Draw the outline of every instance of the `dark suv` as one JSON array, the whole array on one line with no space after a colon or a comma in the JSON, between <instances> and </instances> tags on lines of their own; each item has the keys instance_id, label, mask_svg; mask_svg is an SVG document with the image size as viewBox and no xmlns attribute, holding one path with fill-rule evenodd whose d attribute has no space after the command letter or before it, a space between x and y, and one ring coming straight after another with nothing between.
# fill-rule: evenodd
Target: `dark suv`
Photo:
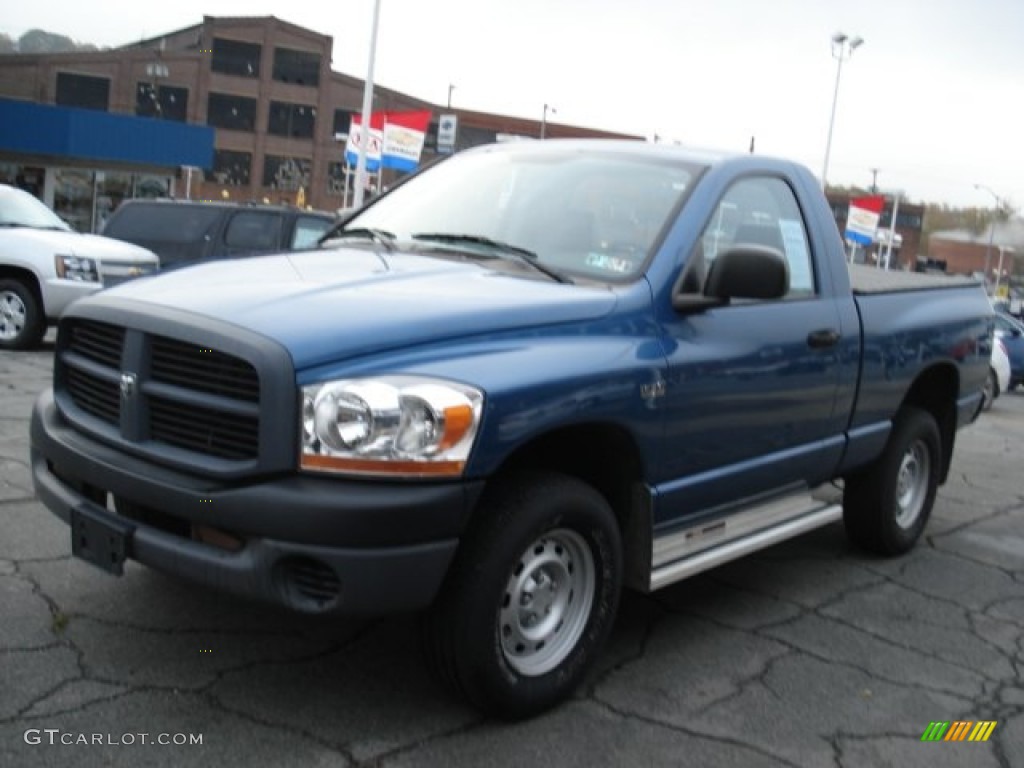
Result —
<instances>
[{"instance_id":1,"label":"dark suv","mask_svg":"<svg viewBox=\"0 0 1024 768\"><path fill-rule=\"evenodd\" d=\"M206 260L317 247L317 241L337 220L328 213L281 206L232 203L168 200L127 200L111 216L102 231L105 236L133 243L152 250L160 257L162 268L169 269Z\"/></svg>"}]
</instances>

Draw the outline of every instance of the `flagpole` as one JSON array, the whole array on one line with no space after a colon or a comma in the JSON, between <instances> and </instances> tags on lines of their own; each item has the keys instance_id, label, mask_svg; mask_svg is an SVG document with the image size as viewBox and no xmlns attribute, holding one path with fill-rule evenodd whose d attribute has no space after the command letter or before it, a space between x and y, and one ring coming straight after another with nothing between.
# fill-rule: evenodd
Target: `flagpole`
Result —
<instances>
[{"instance_id":1,"label":"flagpole","mask_svg":"<svg viewBox=\"0 0 1024 768\"><path fill-rule=\"evenodd\" d=\"M366 181L366 156L372 128L373 81L376 43L379 18L380 0L374 0L374 8L367 75L364 87L360 133L360 142L356 170L356 180L354 194L353 207L357 209L363 206Z\"/></svg>"}]
</instances>

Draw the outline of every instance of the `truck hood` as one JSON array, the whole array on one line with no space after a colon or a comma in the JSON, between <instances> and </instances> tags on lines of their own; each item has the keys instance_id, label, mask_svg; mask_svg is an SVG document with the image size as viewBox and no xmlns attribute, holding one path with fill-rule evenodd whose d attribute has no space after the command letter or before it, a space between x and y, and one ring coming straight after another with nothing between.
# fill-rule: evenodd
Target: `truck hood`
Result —
<instances>
[{"instance_id":1,"label":"truck hood","mask_svg":"<svg viewBox=\"0 0 1024 768\"><path fill-rule=\"evenodd\" d=\"M526 267L510 267L515 273L494 271L476 262L460 262L403 252L377 253L361 248L345 248L213 262L131 282L105 293L195 313L250 329L276 340L288 349L298 370L379 351L461 336L591 319L606 315L616 304L615 294L607 288L556 283Z\"/></svg>"},{"instance_id":2,"label":"truck hood","mask_svg":"<svg viewBox=\"0 0 1024 768\"><path fill-rule=\"evenodd\" d=\"M39 229L24 227L18 227L2 230L2 241L11 254L17 254L20 247L25 252L50 255L63 254L79 257L93 258L109 264L132 264L155 263L158 258L151 251L129 243L102 236L65 231Z\"/></svg>"}]
</instances>

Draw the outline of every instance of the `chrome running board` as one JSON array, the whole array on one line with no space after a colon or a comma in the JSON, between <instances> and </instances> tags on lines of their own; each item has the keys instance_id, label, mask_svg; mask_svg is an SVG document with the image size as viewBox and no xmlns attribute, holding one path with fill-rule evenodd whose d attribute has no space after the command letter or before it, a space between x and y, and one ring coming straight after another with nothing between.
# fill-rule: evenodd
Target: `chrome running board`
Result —
<instances>
[{"instance_id":1,"label":"chrome running board","mask_svg":"<svg viewBox=\"0 0 1024 768\"><path fill-rule=\"evenodd\" d=\"M652 569L649 589L653 591L701 572L839 520L842 516L842 505L816 499L805 492L772 501L656 538L653 544Z\"/></svg>"}]
</instances>

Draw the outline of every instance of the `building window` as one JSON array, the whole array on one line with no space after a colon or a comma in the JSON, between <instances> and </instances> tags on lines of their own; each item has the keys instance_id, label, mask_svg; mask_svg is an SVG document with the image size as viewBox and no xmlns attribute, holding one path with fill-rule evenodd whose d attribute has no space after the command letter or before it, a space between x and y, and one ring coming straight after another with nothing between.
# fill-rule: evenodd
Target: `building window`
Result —
<instances>
[{"instance_id":1,"label":"building window","mask_svg":"<svg viewBox=\"0 0 1024 768\"><path fill-rule=\"evenodd\" d=\"M137 82L135 115L183 122L187 121L188 89L174 86L160 86L154 87L153 83L142 81Z\"/></svg>"},{"instance_id":2,"label":"building window","mask_svg":"<svg viewBox=\"0 0 1024 768\"><path fill-rule=\"evenodd\" d=\"M266 155L264 163L263 186L282 191L296 191L301 187L308 190L311 176L311 163L309 159Z\"/></svg>"},{"instance_id":3,"label":"building window","mask_svg":"<svg viewBox=\"0 0 1024 768\"><path fill-rule=\"evenodd\" d=\"M897 228L920 230L923 222L921 214L915 213L906 213L902 211L898 214L896 224ZM878 228L883 229L891 227L892 215L892 208L887 208L881 213L878 224Z\"/></svg>"},{"instance_id":4,"label":"building window","mask_svg":"<svg viewBox=\"0 0 1024 768\"><path fill-rule=\"evenodd\" d=\"M151 175L135 175L134 198L155 199L169 197L171 194L171 181L170 177Z\"/></svg>"},{"instance_id":5,"label":"building window","mask_svg":"<svg viewBox=\"0 0 1024 768\"><path fill-rule=\"evenodd\" d=\"M86 233L91 231L94 196L94 176L92 171L68 168L55 168L54 173L54 191L53 210L76 231Z\"/></svg>"},{"instance_id":6,"label":"building window","mask_svg":"<svg viewBox=\"0 0 1024 768\"><path fill-rule=\"evenodd\" d=\"M437 142L439 126L438 121L432 120L429 124L425 135L423 150L437 152Z\"/></svg>"},{"instance_id":7,"label":"building window","mask_svg":"<svg viewBox=\"0 0 1024 768\"><path fill-rule=\"evenodd\" d=\"M244 42L220 38L215 38L213 42L211 66L212 71L225 74L243 77L258 78L260 74L260 61L262 48L260 44Z\"/></svg>"},{"instance_id":8,"label":"building window","mask_svg":"<svg viewBox=\"0 0 1024 768\"><path fill-rule=\"evenodd\" d=\"M462 149L487 144L494 143L497 139L497 131L461 125L459 127L457 142L457 149Z\"/></svg>"},{"instance_id":9,"label":"building window","mask_svg":"<svg viewBox=\"0 0 1024 768\"><path fill-rule=\"evenodd\" d=\"M214 150L213 169L205 171L205 180L217 183L226 186L248 186L250 182L252 158L252 153L228 150Z\"/></svg>"},{"instance_id":10,"label":"building window","mask_svg":"<svg viewBox=\"0 0 1024 768\"><path fill-rule=\"evenodd\" d=\"M333 125L333 134L349 134L351 126L351 120L354 113L352 110L339 109L334 110Z\"/></svg>"},{"instance_id":11,"label":"building window","mask_svg":"<svg viewBox=\"0 0 1024 768\"><path fill-rule=\"evenodd\" d=\"M208 101L207 124L214 127L231 130L254 132L255 128L255 122L257 103L255 99L211 92Z\"/></svg>"},{"instance_id":12,"label":"building window","mask_svg":"<svg viewBox=\"0 0 1024 768\"><path fill-rule=\"evenodd\" d=\"M329 162L327 168L327 196L340 197L345 194L345 162Z\"/></svg>"},{"instance_id":13,"label":"building window","mask_svg":"<svg viewBox=\"0 0 1024 768\"><path fill-rule=\"evenodd\" d=\"M110 82L109 78L58 72L56 84L56 104L61 106L76 107L104 111L109 110L109 102Z\"/></svg>"},{"instance_id":14,"label":"building window","mask_svg":"<svg viewBox=\"0 0 1024 768\"><path fill-rule=\"evenodd\" d=\"M273 135L302 138L312 138L314 133L316 109L312 106L272 101L270 107L268 125L268 132Z\"/></svg>"},{"instance_id":15,"label":"building window","mask_svg":"<svg viewBox=\"0 0 1024 768\"><path fill-rule=\"evenodd\" d=\"M310 86L319 86L320 62L320 54L284 48L274 48L273 80Z\"/></svg>"}]
</instances>

